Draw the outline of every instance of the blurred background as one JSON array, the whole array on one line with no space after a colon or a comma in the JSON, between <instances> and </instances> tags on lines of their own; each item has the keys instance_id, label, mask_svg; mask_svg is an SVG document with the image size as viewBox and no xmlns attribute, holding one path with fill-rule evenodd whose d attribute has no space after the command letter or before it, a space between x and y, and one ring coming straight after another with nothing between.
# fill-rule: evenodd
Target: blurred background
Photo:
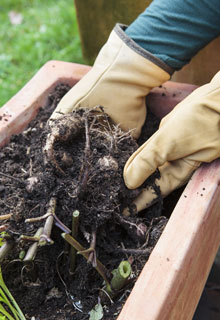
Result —
<instances>
[{"instance_id":1,"label":"blurred background","mask_svg":"<svg viewBox=\"0 0 220 320\"><path fill-rule=\"evenodd\" d=\"M77 26L75 9L73 0L1 0L0 3L0 107L6 102L29 80L44 63L51 59L76 62L77 63L84 63L82 56L78 29Z\"/></svg>"},{"instance_id":2,"label":"blurred background","mask_svg":"<svg viewBox=\"0 0 220 320\"><path fill-rule=\"evenodd\" d=\"M100 49L106 41L110 33L116 22L120 22L129 25L153 0L49 0L45 1L41 0L0 0L0 107L12 97L39 70L39 68L49 60L59 60L92 65ZM220 48L220 37L218 37L196 55L189 64L172 76L172 81L182 82L201 85L210 81L214 75L220 68L220 60L218 56Z\"/></svg>"}]
</instances>

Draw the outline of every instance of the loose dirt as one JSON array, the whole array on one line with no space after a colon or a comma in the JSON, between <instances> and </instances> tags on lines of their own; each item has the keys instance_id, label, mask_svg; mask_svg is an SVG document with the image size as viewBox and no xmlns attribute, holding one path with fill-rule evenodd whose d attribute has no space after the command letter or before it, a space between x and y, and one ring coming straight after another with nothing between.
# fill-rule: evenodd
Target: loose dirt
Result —
<instances>
[{"instance_id":1,"label":"loose dirt","mask_svg":"<svg viewBox=\"0 0 220 320\"><path fill-rule=\"evenodd\" d=\"M49 101L23 133L13 136L9 144L0 150L0 203L1 215L11 213L11 219L1 222L1 226L6 224L6 239L14 246L2 263L3 275L7 285L11 291L27 319L43 320L62 319L90 319L89 313L98 302L102 304L104 315L102 319L116 319L138 276L160 236L168 220L163 214L163 202L157 189L154 189L160 200L157 204L139 214L126 217L122 215L123 209L131 204L132 200L140 193L140 189L128 190L124 184L122 174L125 163L131 154L157 129L159 122L153 115L149 115L138 143L132 139L131 135L123 132L116 126L112 126L105 114L96 110L78 112L73 116L78 119L78 126L73 138L63 142L56 138L53 143L53 151L48 158L43 150L48 132L47 121L60 99L70 88L65 85L59 85L49 97ZM132 273L126 286L110 299L105 293L103 280L95 268L97 257L108 270L107 276L110 280L112 270L118 267L122 260L127 260L131 265ZM25 263L22 258L34 242L32 238L24 239L24 236L34 236L38 229L45 226L46 218L36 222L27 222L26 219L44 216L50 208L52 198L56 205L52 232L44 236L44 246L39 246L35 259ZM85 249L92 247L89 264L81 254L77 254L74 272L70 272L70 247L60 235L64 232L68 232L72 224L72 215L75 210L79 210L79 224L77 240ZM65 115L56 125L63 137L66 133ZM158 172L147 181L153 188ZM99 118L101 113L102 122Z\"/></svg>"}]
</instances>

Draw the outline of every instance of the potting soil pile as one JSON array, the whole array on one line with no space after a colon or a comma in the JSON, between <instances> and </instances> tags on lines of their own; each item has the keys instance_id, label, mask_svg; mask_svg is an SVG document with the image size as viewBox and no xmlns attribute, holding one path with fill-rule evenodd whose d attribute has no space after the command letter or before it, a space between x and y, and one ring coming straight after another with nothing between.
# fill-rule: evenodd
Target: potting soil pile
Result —
<instances>
[{"instance_id":1,"label":"potting soil pile","mask_svg":"<svg viewBox=\"0 0 220 320\"><path fill-rule=\"evenodd\" d=\"M57 319L116 319L134 284L166 224L167 218L161 215L162 201L137 215L131 204L133 199L140 193L141 189L127 190L123 180L123 168L128 158L139 146L129 133L122 132L118 126L113 126L102 109L80 110L68 115L61 116L53 125L58 131L59 137L64 137L72 124L74 129L68 138L62 139L55 137L50 145L50 150L45 150L46 137L51 133L47 121L60 99L70 89L65 85L59 85L49 97L49 104L40 110L39 114L21 134L12 137L10 143L0 150L0 203L1 215L9 215L8 219L1 221L1 239L9 244L10 249L1 263L4 280L27 319L44 320ZM112 272L123 261L127 261L131 268L127 281L117 290L109 290L106 283L111 284ZM157 128L158 120L149 115L140 142L146 140ZM80 247L76 251L64 238L66 234L72 235ZM145 183L154 188L160 200L160 195L154 183L157 173ZM122 211L130 205L131 216L123 216ZM33 244L37 244L37 250L33 248Z\"/></svg>"}]
</instances>

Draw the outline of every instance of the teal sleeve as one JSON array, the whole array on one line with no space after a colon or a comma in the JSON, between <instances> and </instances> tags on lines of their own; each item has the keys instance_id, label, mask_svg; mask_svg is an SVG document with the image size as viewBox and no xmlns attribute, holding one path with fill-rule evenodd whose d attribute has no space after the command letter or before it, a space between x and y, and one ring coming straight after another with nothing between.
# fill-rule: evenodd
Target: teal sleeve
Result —
<instances>
[{"instance_id":1,"label":"teal sleeve","mask_svg":"<svg viewBox=\"0 0 220 320\"><path fill-rule=\"evenodd\" d=\"M134 40L137 44L153 54L175 70L179 70L201 49L220 34L220 0L154 0L151 4L125 31L128 36Z\"/></svg>"}]
</instances>

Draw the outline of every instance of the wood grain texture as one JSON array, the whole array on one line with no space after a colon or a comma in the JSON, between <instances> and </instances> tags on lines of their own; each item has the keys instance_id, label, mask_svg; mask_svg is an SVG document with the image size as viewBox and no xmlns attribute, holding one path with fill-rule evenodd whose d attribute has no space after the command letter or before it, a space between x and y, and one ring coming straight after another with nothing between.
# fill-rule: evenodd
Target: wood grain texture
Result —
<instances>
[{"instance_id":1,"label":"wood grain texture","mask_svg":"<svg viewBox=\"0 0 220 320\"><path fill-rule=\"evenodd\" d=\"M220 243L220 160L217 160L210 164L202 165L194 174L184 191L174 210L166 227L136 283L118 319L123 320L190 320L193 316Z\"/></svg>"}]
</instances>

